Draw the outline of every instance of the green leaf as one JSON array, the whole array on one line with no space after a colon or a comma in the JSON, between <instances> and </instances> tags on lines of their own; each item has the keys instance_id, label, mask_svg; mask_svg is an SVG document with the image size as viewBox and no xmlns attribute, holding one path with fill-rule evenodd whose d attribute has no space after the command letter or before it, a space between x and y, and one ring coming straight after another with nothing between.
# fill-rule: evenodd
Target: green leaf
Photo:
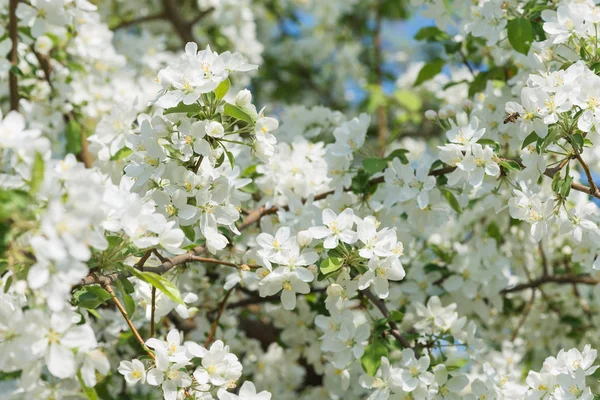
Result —
<instances>
[{"instance_id":1,"label":"green leaf","mask_svg":"<svg viewBox=\"0 0 600 400\"><path fill-rule=\"evenodd\" d=\"M370 158L363 160L363 167L368 174L372 175L383 170L387 167L387 161L386 159L376 158Z\"/></svg>"},{"instance_id":2,"label":"green leaf","mask_svg":"<svg viewBox=\"0 0 600 400\"><path fill-rule=\"evenodd\" d=\"M128 294L134 293L135 289L131 282L126 278L121 278L117 280L117 285L119 289L120 290L125 293Z\"/></svg>"},{"instance_id":3,"label":"green leaf","mask_svg":"<svg viewBox=\"0 0 600 400\"><path fill-rule=\"evenodd\" d=\"M194 242L195 240L195 231L193 227L194 226L180 226L180 228L184 233L186 237L187 238L191 241Z\"/></svg>"},{"instance_id":4,"label":"green leaf","mask_svg":"<svg viewBox=\"0 0 600 400\"><path fill-rule=\"evenodd\" d=\"M77 154L81 153L82 134L81 130L81 126L75 119L70 119L66 126L66 132L65 130L66 138L66 152L69 153Z\"/></svg>"},{"instance_id":5,"label":"green leaf","mask_svg":"<svg viewBox=\"0 0 600 400\"><path fill-rule=\"evenodd\" d=\"M235 164L235 159L232 153L224 148L224 151L226 155L232 169L234 168Z\"/></svg>"},{"instance_id":6,"label":"green leaf","mask_svg":"<svg viewBox=\"0 0 600 400\"><path fill-rule=\"evenodd\" d=\"M323 275L327 275L332 273L340 269L343 264L343 260L342 258L334 257L329 257L321 262L320 267L320 271Z\"/></svg>"},{"instance_id":7,"label":"green leaf","mask_svg":"<svg viewBox=\"0 0 600 400\"><path fill-rule=\"evenodd\" d=\"M491 147L496 152L498 152L500 149L500 145L496 142L494 140L488 139L481 139L477 141L477 143L482 145L483 146L487 145Z\"/></svg>"},{"instance_id":8,"label":"green leaf","mask_svg":"<svg viewBox=\"0 0 600 400\"><path fill-rule=\"evenodd\" d=\"M93 387L88 387L86 386L81 374L81 371L77 371L77 376L84 393L86 396L88 400L100 400L100 399L96 391Z\"/></svg>"},{"instance_id":9,"label":"green leaf","mask_svg":"<svg viewBox=\"0 0 600 400\"><path fill-rule=\"evenodd\" d=\"M105 290L99 286L94 286L90 285L78 290L73 296L77 303L77 306L87 309L94 309L103 304L113 297Z\"/></svg>"},{"instance_id":10,"label":"green leaf","mask_svg":"<svg viewBox=\"0 0 600 400\"><path fill-rule=\"evenodd\" d=\"M137 278L146 282L150 284L157 289L162 292L175 302L182 305L184 304L180 293L178 288L169 280L157 274L152 272L140 271L133 267L125 265L126 269L130 272Z\"/></svg>"},{"instance_id":11,"label":"green leaf","mask_svg":"<svg viewBox=\"0 0 600 400\"><path fill-rule=\"evenodd\" d=\"M221 100L227 93L230 88L231 84L230 80L227 77L227 79L220 83L214 92L217 99L217 100Z\"/></svg>"},{"instance_id":12,"label":"green leaf","mask_svg":"<svg viewBox=\"0 0 600 400\"><path fill-rule=\"evenodd\" d=\"M521 168L519 164L515 161L510 160L506 161L500 161L499 164L501 166L507 170L513 171L517 171L517 172L521 170Z\"/></svg>"},{"instance_id":13,"label":"green leaf","mask_svg":"<svg viewBox=\"0 0 600 400\"><path fill-rule=\"evenodd\" d=\"M592 147L594 146L592 141L587 138L584 138L584 147Z\"/></svg>"},{"instance_id":14,"label":"green leaf","mask_svg":"<svg viewBox=\"0 0 600 400\"><path fill-rule=\"evenodd\" d=\"M584 139L582 135L578 134L574 134L572 137L572 144L575 149L580 153L583 151L584 141Z\"/></svg>"},{"instance_id":15,"label":"green leaf","mask_svg":"<svg viewBox=\"0 0 600 400\"><path fill-rule=\"evenodd\" d=\"M431 79L441 72L444 65L445 61L439 58L437 58L424 65L421 69L413 86L418 86L423 83Z\"/></svg>"},{"instance_id":16,"label":"green leaf","mask_svg":"<svg viewBox=\"0 0 600 400\"><path fill-rule=\"evenodd\" d=\"M562 180L560 176L560 173L555 173L552 180L552 188L553 192L558 193L560 189Z\"/></svg>"},{"instance_id":17,"label":"green leaf","mask_svg":"<svg viewBox=\"0 0 600 400\"><path fill-rule=\"evenodd\" d=\"M238 189L241 190L241 191L246 193L253 194L258 192L258 186L253 182L251 182L245 186L241 188Z\"/></svg>"},{"instance_id":18,"label":"green leaf","mask_svg":"<svg viewBox=\"0 0 600 400\"><path fill-rule=\"evenodd\" d=\"M30 185L30 193L32 194L36 193L39 189L43 181L44 175L44 162L41 153L36 152L32 169Z\"/></svg>"},{"instance_id":19,"label":"green leaf","mask_svg":"<svg viewBox=\"0 0 600 400\"><path fill-rule=\"evenodd\" d=\"M124 292L122 292L123 299L125 308L127 313L130 318L134 313L136 308L136 304L131 295Z\"/></svg>"},{"instance_id":20,"label":"green leaf","mask_svg":"<svg viewBox=\"0 0 600 400\"><path fill-rule=\"evenodd\" d=\"M518 52L526 55L530 48L534 38L532 25L528 19L520 17L521 18L515 18L508 22L507 26L508 38L510 43L514 50Z\"/></svg>"},{"instance_id":21,"label":"green leaf","mask_svg":"<svg viewBox=\"0 0 600 400\"><path fill-rule=\"evenodd\" d=\"M409 111L415 112L421 109L422 105L421 99L418 95L413 92L405 90L400 90L395 93L395 97L399 104L404 108Z\"/></svg>"},{"instance_id":22,"label":"green leaf","mask_svg":"<svg viewBox=\"0 0 600 400\"><path fill-rule=\"evenodd\" d=\"M571 185L573 179L571 176L567 176L569 177L566 177L560 188L560 194L564 197L568 197L569 193L570 195Z\"/></svg>"},{"instance_id":23,"label":"green leaf","mask_svg":"<svg viewBox=\"0 0 600 400\"><path fill-rule=\"evenodd\" d=\"M253 124L254 122L252 117L239 107L236 106L232 104L226 103L224 107L224 114L232 117L238 120L240 120L248 123L249 124Z\"/></svg>"},{"instance_id":24,"label":"green leaf","mask_svg":"<svg viewBox=\"0 0 600 400\"><path fill-rule=\"evenodd\" d=\"M127 157L133 153L133 150L127 147L125 147L121 149L109 159L112 161L115 161L123 159Z\"/></svg>"},{"instance_id":25,"label":"green leaf","mask_svg":"<svg viewBox=\"0 0 600 400\"><path fill-rule=\"evenodd\" d=\"M450 205L457 213L461 214L462 212L461 206L456 198L453 193L447 190L442 190L442 192L444 196Z\"/></svg>"},{"instance_id":26,"label":"green leaf","mask_svg":"<svg viewBox=\"0 0 600 400\"><path fill-rule=\"evenodd\" d=\"M447 40L451 38L447 33L442 31L435 26L430 26L428 27L423 27L415 34L414 39L420 41L425 40L430 42L433 41L437 42Z\"/></svg>"},{"instance_id":27,"label":"green leaf","mask_svg":"<svg viewBox=\"0 0 600 400\"><path fill-rule=\"evenodd\" d=\"M405 149L397 149L393 151L385 158L389 161L391 161L395 158L399 158L400 162L403 164L408 164L409 162L408 157L407 159L406 154L410 152L409 151Z\"/></svg>"},{"instance_id":28,"label":"green leaf","mask_svg":"<svg viewBox=\"0 0 600 400\"><path fill-rule=\"evenodd\" d=\"M200 111L201 107L199 104L195 103L187 105L182 102L175 107L169 108L164 110L163 114L168 115L166 114L181 113L197 113Z\"/></svg>"},{"instance_id":29,"label":"green leaf","mask_svg":"<svg viewBox=\"0 0 600 400\"><path fill-rule=\"evenodd\" d=\"M361 364L365 372L371 376L375 376L381 364L381 357L388 357L388 350L383 341L377 339L365 347L364 355L361 358Z\"/></svg>"},{"instance_id":30,"label":"green leaf","mask_svg":"<svg viewBox=\"0 0 600 400\"><path fill-rule=\"evenodd\" d=\"M391 310L388 319L387 317L388 321L392 321L397 323L401 323L404 317L404 313L401 312L396 310L393 310L392 312Z\"/></svg>"},{"instance_id":31,"label":"green leaf","mask_svg":"<svg viewBox=\"0 0 600 400\"><path fill-rule=\"evenodd\" d=\"M522 147L522 149L535 142L537 142L537 141L539 138L535 131L534 131L527 136L523 142L521 149Z\"/></svg>"}]
</instances>

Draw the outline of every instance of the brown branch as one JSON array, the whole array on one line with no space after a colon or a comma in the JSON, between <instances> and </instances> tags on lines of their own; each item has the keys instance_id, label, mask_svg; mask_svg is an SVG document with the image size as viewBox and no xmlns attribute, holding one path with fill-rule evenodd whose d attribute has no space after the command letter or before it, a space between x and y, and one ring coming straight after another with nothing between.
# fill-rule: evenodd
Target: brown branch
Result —
<instances>
[{"instance_id":1,"label":"brown branch","mask_svg":"<svg viewBox=\"0 0 600 400\"><path fill-rule=\"evenodd\" d=\"M102 285L106 291L111 295L114 303L121 313L123 317L128 325L134 336L151 358L155 358L154 354L149 350L141 336L133 324L126 311L116 295L110 284Z\"/></svg>"},{"instance_id":2,"label":"brown branch","mask_svg":"<svg viewBox=\"0 0 600 400\"><path fill-rule=\"evenodd\" d=\"M150 336L154 338L155 332L155 318L156 298L156 287L152 286L151 297L151 309L150 330Z\"/></svg>"},{"instance_id":3,"label":"brown branch","mask_svg":"<svg viewBox=\"0 0 600 400\"><path fill-rule=\"evenodd\" d=\"M257 222L264 216L269 215L276 214L280 209L285 210L289 210L288 205L280 207L274 206L269 208L259 207L253 210L249 211L247 216L243 220L242 224L238 228L240 231L245 229ZM430 176L439 176L453 172L457 168L449 166L428 172ZM322 200L335 193L334 189L326 192L321 193L314 196L313 201ZM379 184L385 181L383 176L382 176L369 180L369 185ZM351 186L343 189L346 193L347 192L352 190ZM309 199L302 199L303 204Z\"/></svg>"},{"instance_id":4,"label":"brown branch","mask_svg":"<svg viewBox=\"0 0 600 400\"><path fill-rule=\"evenodd\" d=\"M385 318L389 318L390 313L386 306L384 301L376 296L368 289L360 291L366 297L378 308ZM390 328L390 333L401 343L404 348L411 348L409 341L403 336L399 328L395 322L388 319L388 324Z\"/></svg>"},{"instance_id":5,"label":"brown branch","mask_svg":"<svg viewBox=\"0 0 600 400\"><path fill-rule=\"evenodd\" d=\"M226 307L227 300L235 288L235 286L226 292L224 297L220 303L218 308L218 312L212 325L208 336L203 346L206 347L211 343L214 338L219 321Z\"/></svg>"},{"instance_id":6,"label":"brown branch","mask_svg":"<svg viewBox=\"0 0 600 400\"><path fill-rule=\"evenodd\" d=\"M596 197L600 192L595 184L589 167L585 161L583 159L579 153L576 154L576 159L578 160L585 172L588 182L590 186L589 190L589 194L590 194Z\"/></svg>"},{"instance_id":7,"label":"brown branch","mask_svg":"<svg viewBox=\"0 0 600 400\"><path fill-rule=\"evenodd\" d=\"M9 74L10 106L10 110L19 111L18 75L12 69L13 68L17 68L18 62L18 23L16 13L16 11L19 0L10 0L9 5L9 18L8 33L13 45L9 54L9 60L11 64L11 70Z\"/></svg>"},{"instance_id":8,"label":"brown branch","mask_svg":"<svg viewBox=\"0 0 600 400\"><path fill-rule=\"evenodd\" d=\"M548 276L549 274L549 266L547 258L543 248L542 241L538 242L538 247L542 263L543 272L543 276Z\"/></svg>"},{"instance_id":9,"label":"brown branch","mask_svg":"<svg viewBox=\"0 0 600 400\"><path fill-rule=\"evenodd\" d=\"M50 58L46 55L44 55L36 51L35 50L33 46L32 45L32 50L37 59L41 69L43 70L45 80L46 80L51 88L53 88L53 85L51 81L51 77L52 67L50 62Z\"/></svg>"},{"instance_id":10,"label":"brown branch","mask_svg":"<svg viewBox=\"0 0 600 400\"><path fill-rule=\"evenodd\" d=\"M183 17L180 13L178 9L177 0L162 0L163 8L163 12L165 13L165 17L171 24L175 31L184 43L195 42L192 32L192 27Z\"/></svg>"},{"instance_id":11,"label":"brown branch","mask_svg":"<svg viewBox=\"0 0 600 400\"><path fill-rule=\"evenodd\" d=\"M156 267L145 267L141 265L139 269L142 271L149 271L159 273L164 273L177 266L193 260L194 256L201 254L206 250L203 246L198 246L188 252L166 260L160 265ZM86 285L95 284L102 284L100 285L112 284L120 278L126 278L132 275L125 271L120 273L118 272L112 273L107 275L99 276L92 272L82 279L79 284L74 287L75 288Z\"/></svg>"},{"instance_id":12,"label":"brown branch","mask_svg":"<svg viewBox=\"0 0 600 400\"><path fill-rule=\"evenodd\" d=\"M556 275L552 276L542 276L532 281L501 290L500 293L504 294L517 292L532 288L536 288L547 283L568 284L574 283L578 284L595 285L600 283L600 280L597 279L588 275Z\"/></svg>"},{"instance_id":13,"label":"brown branch","mask_svg":"<svg viewBox=\"0 0 600 400\"><path fill-rule=\"evenodd\" d=\"M520 330L524 324L533 307L534 302L535 300L535 296L537 289L538 288L533 288L532 292L531 297L525 308L516 328L513 333L511 337L511 341L515 342L514 341L517 337Z\"/></svg>"},{"instance_id":14,"label":"brown branch","mask_svg":"<svg viewBox=\"0 0 600 400\"><path fill-rule=\"evenodd\" d=\"M136 24L164 19L166 18L166 13L163 11L155 14L152 14L131 19L132 20L123 21L110 29L117 30L131 26Z\"/></svg>"}]
</instances>

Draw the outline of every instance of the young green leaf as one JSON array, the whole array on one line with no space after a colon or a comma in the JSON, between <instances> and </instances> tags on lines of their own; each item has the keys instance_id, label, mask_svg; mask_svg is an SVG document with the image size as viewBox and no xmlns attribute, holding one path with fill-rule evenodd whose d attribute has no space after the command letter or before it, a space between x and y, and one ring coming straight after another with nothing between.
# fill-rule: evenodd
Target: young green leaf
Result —
<instances>
[{"instance_id":1,"label":"young green leaf","mask_svg":"<svg viewBox=\"0 0 600 400\"><path fill-rule=\"evenodd\" d=\"M225 115L227 115L239 120L246 122L251 125L254 122L252 117L250 115L240 108L232 104L226 103L224 107L224 111Z\"/></svg>"},{"instance_id":2,"label":"young green leaf","mask_svg":"<svg viewBox=\"0 0 600 400\"><path fill-rule=\"evenodd\" d=\"M453 193L447 190L443 190L442 192L444 196L452 208L453 209L458 213L462 213L462 210L460 205Z\"/></svg>"},{"instance_id":3,"label":"young green leaf","mask_svg":"<svg viewBox=\"0 0 600 400\"><path fill-rule=\"evenodd\" d=\"M385 169L387 166L387 162L385 159L375 158L369 158L364 160L363 161L363 167L366 172L371 175L381 171Z\"/></svg>"},{"instance_id":4,"label":"young green leaf","mask_svg":"<svg viewBox=\"0 0 600 400\"><path fill-rule=\"evenodd\" d=\"M375 376L381 364L381 357L388 357L388 350L382 340L376 339L374 341L365 347L364 353L361 359L361 364L365 372L370 375Z\"/></svg>"},{"instance_id":5,"label":"young green leaf","mask_svg":"<svg viewBox=\"0 0 600 400\"><path fill-rule=\"evenodd\" d=\"M163 114L168 115L166 114L179 113L195 113L199 112L201 107L199 104L195 103L187 105L183 103L179 103L176 107L169 108L165 110Z\"/></svg>"},{"instance_id":6,"label":"young green leaf","mask_svg":"<svg viewBox=\"0 0 600 400\"><path fill-rule=\"evenodd\" d=\"M30 193L32 194L36 193L39 189L43 181L44 177L44 161L42 155L38 152L36 152L32 168L30 186Z\"/></svg>"},{"instance_id":7,"label":"young green leaf","mask_svg":"<svg viewBox=\"0 0 600 400\"><path fill-rule=\"evenodd\" d=\"M409 162L408 157L407 159L406 154L410 152L409 151L405 149L397 149L393 151L385 158L389 161L391 161L395 158L399 158L400 162L403 164L408 164Z\"/></svg>"},{"instance_id":8,"label":"young green leaf","mask_svg":"<svg viewBox=\"0 0 600 400\"><path fill-rule=\"evenodd\" d=\"M66 152L69 153L78 154L81 152L82 146L81 147L82 137L81 126L75 119L70 119L66 126L65 134L66 138Z\"/></svg>"},{"instance_id":9,"label":"young green leaf","mask_svg":"<svg viewBox=\"0 0 600 400\"><path fill-rule=\"evenodd\" d=\"M539 139L535 131L534 131L527 136L523 142L521 149L522 149L535 142Z\"/></svg>"},{"instance_id":10,"label":"young green leaf","mask_svg":"<svg viewBox=\"0 0 600 400\"><path fill-rule=\"evenodd\" d=\"M341 267L343 263L343 259L342 258L334 257L329 257L321 262L320 267L320 271L323 275L327 275L332 273L336 271Z\"/></svg>"},{"instance_id":11,"label":"young green leaf","mask_svg":"<svg viewBox=\"0 0 600 400\"><path fill-rule=\"evenodd\" d=\"M522 54L527 54L530 48L534 38L532 25L528 19L520 17L510 20L507 25L508 39L513 49Z\"/></svg>"},{"instance_id":12,"label":"young green leaf","mask_svg":"<svg viewBox=\"0 0 600 400\"><path fill-rule=\"evenodd\" d=\"M155 273L151 272L141 271L133 267L125 265L126 269L130 272L137 278L146 282L150 284L157 289L162 292L175 302L179 304L184 304L180 293L178 288L169 280Z\"/></svg>"},{"instance_id":13,"label":"young green leaf","mask_svg":"<svg viewBox=\"0 0 600 400\"><path fill-rule=\"evenodd\" d=\"M215 95L217 99L217 100L221 100L227 93L230 88L231 84L230 80L227 77L227 79L220 83L215 90Z\"/></svg>"},{"instance_id":14,"label":"young green leaf","mask_svg":"<svg viewBox=\"0 0 600 400\"><path fill-rule=\"evenodd\" d=\"M424 82L430 80L441 72L444 65L445 61L439 58L436 58L423 66L421 69L413 86L418 86Z\"/></svg>"},{"instance_id":15,"label":"young green leaf","mask_svg":"<svg viewBox=\"0 0 600 400\"><path fill-rule=\"evenodd\" d=\"M111 161L115 161L123 159L127 157L133 153L133 150L129 148L125 147L116 152L110 159Z\"/></svg>"}]
</instances>

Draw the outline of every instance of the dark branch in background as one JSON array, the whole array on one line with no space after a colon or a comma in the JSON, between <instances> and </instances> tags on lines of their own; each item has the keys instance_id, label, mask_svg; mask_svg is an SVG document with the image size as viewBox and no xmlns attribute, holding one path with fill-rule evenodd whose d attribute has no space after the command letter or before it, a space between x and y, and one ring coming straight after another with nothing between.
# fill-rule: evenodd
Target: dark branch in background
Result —
<instances>
[{"instance_id":1,"label":"dark branch in background","mask_svg":"<svg viewBox=\"0 0 600 400\"><path fill-rule=\"evenodd\" d=\"M532 289L548 283L565 284L578 284L595 285L600 283L600 280L588 275L556 275L552 276L543 276L529 282L517 285L513 287L504 289L499 293L503 294L517 292L528 289Z\"/></svg>"},{"instance_id":2,"label":"dark branch in background","mask_svg":"<svg viewBox=\"0 0 600 400\"><path fill-rule=\"evenodd\" d=\"M217 314L214 320L209 333L205 342L204 345L206 347L213 341L219 321L223 313L226 308L226 306L228 299L231 294L235 289L235 286L226 292L222 300L219 305Z\"/></svg>"},{"instance_id":3,"label":"dark branch in background","mask_svg":"<svg viewBox=\"0 0 600 400\"><path fill-rule=\"evenodd\" d=\"M166 13L163 11L156 14L153 14L139 17L131 19L132 20L122 21L110 29L117 30L121 29L138 24L151 21L162 20L166 18Z\"/></svg>"},{"instance_id":4,"label":"dark branch in background","mask_svg":"<svg viewBox=\"0 0 600 400\"><path fill-rule=\"evenodd\" d=\"M11 69L9 72L10 107L11 110L15 111L19 111L18 77L15 70L18 64L18 54L17 50L18 44L18 23L16 13L16 11L19 0L10 0L9 5L9 20L8 33L13 45L9 54L9 60L11 64Z\"/></svg>"},{"instance_id":5,"label":"dark branch in background","mask_svg":"<svg viewBox=\"0 0 600 400\"><path fill-rule=\"evenodd\" d=\"M518 334L520 330L525 323L525 322L533 307L533 306L535 299L536 289L538 288L534 288L531 295L530 299L527 304L526 304L521 317L518 323L516 328L513 333L511 337L511 341L514 341L518 336Z\"/></svg>"},{"instance_id":6,"label":"dark branch in background","mask_svg":"<svg viewBox=\"0 0 600 400\"><path fill-rule=\"evenodd\" d=\"M259 221L263 216L275 214L280 210L289 210L288 205L280 207L274 206L269 208L259 207L253 210L249 211L247 216L243 220L242 224L237 228L240 230L246 229L254 223ZM429 172L429 176L440 176L454 171L457 167L446 167ZM330 191L324 192L314 196L313 201L322 200L336 192L332 190ZM384 183L384 177L382 176L370 180L369 185ZM352 191L351 187L346 187L343 191ZM309 199L303 199L301 203L305 203Z\"/></svg>"}]
</instances>

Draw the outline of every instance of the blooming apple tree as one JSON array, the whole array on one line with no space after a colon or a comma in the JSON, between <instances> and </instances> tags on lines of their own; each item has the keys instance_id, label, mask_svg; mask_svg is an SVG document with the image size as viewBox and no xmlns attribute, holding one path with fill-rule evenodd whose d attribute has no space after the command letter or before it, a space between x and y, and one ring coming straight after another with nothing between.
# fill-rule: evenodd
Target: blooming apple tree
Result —
<instances>
[{"instance_id":1,"label":"blooming apple tree","mask_svg":"<svg viewBox=\"0 0 600 400\"><path fill-rule=\"evenodd\" d=\"M0 65L0 399L194 399L198 400L341 399L595 399L600 392L596 360L600 319L600 191L595 173L600 170L600 7L592 1L416 1L412 5L390 0L197 0L173 1L6 0L0 4L0 48L7 56ZM419 14L432 22L414 35L420 54L390 50L400 22Z\"/></svg>"}]
</instances>

